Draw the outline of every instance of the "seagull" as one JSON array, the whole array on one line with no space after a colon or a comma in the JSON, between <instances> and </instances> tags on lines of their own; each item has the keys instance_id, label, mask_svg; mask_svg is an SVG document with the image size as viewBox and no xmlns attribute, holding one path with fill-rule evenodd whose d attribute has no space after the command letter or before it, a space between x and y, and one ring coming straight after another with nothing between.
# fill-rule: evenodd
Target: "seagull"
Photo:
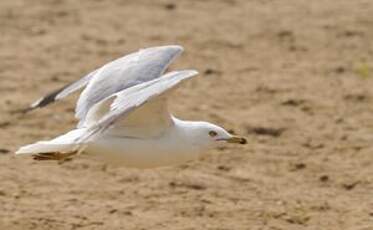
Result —
<instances>
[{"instance_id":1,"label":"seagull","mask_svg":"<svg viewBox=\"0 0 373 230\"><path fill-rule=\"evenodd\" d=\"M222 142L245 144L246 138L233 135L221 127L205 121L187 121L176 118L168 110L167 101L171 91L181 83L198 74L196 70L182 70L165 73L171 62L183 52L183 47L176 45L145 48L122 57L106 64L73 83L67 85L41 98L27 108L28 111L46 106L84 88L78 99L75 111L75 116L79 121L76 128L51 140L38 142L21 147L15 154L20 155L31 155L36 160L53 160L64 161L82 153L99 157L104 161L121 165L126 167L145 168L150 168L180 164L197 159L209 149Z\"/></svg>"}]
</instances>

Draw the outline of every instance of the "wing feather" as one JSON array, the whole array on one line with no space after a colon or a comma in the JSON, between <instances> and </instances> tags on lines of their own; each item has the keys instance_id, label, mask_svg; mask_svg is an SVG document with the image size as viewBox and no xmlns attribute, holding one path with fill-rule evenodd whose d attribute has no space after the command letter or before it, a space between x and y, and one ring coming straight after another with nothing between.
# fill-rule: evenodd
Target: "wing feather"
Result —
<instances>
[{"instance_id":1,"label":"wing feather","mask_svg":"<svg viewBox=\"0 0 373 230\"><path fill-rule=\"evenodd\" d=\"M196 75L198 72L194 70L185 70L181 71L174 71L166 74L161 77L123 90L107 98L106 100L113 100L112 98L115 98L111 105L110 111L97 122L89 127L84 135L76 141L79 143L83 143L88 142L93 139L101 133L105 132L109 128L115 123L122 118L124 118L132 112L150 102L158 99L171 89L183 81ZM148 116L159 116L159 114L148 114Z\"/></svg>"},{"instance_id":2,"label":"wing feather","mask_svg":"<svg viewBox=\"0 0 373 230\"><path fill-rule=\"evenodd\" d=\"M85 122L85 118L90 108L97 103L113 94L121 91L127 88L131 88L137 85L160 77L173 60L184 50L181 46L171 45L143 49L107 64L101 68L79 97L76 108L76 116L80 121L78 127L82 127Z\"/></svg>"},{"instance_id":3,"label":"wing feather","mask_svg":"<svg viewBox=\"0 0 373 230\"><path fill-rule=\"evenodd\" d=\"M97 103L109 96L126 88L160 77L173 60L182 53L183 49L181 46L173 45L166 46L152 47L140 50L113 61L99 68L80 79L79 80L66 85L61 88L51 92L33 103L27 108L20 111L27 112L35 109L44 107L56 101L60 100L86 86L79 98L76 108L76 116L80 121L77 127L81 127L90 108Z\"/></svg>"},{"instance_id":4,"label":"wing feather","mask_svg":"<svg viewBox=\"0 0 373 230\"><path fill-rule=\"evenodd\" d=\"M71 83L66 85L61 88L51 92L44 96L40 98L30 105L29 108L28 108L23 111L30 111L35 109L44 107L69 95L73 93L87 85L88 83L93 77L96 74L97 70L95 70L77 81Z\"/></svg>"}]
</instances>

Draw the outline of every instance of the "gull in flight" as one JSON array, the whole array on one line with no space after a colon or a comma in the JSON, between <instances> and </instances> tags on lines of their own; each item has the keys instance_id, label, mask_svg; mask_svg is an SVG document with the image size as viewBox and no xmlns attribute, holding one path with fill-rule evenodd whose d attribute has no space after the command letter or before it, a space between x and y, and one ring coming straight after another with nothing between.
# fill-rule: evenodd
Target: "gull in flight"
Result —
<instances>
[{"instance_id":1,"label":"gull in flight","mask_svg":"<svg viewBox=\"0 0 373 230\"><path fill-rule=\"evenodd\" d=\"M219 126L204 121L187 121L176 118L169 111L167 105L167 98L171 90L184 81L198 74L196 70L184 70L165 73L167 68L173 60L181 54L183 50L182 46L170 45L143 49L113 61L95 70L77 81L67 85L39 99L27 109L31 110L43 107L55 101L59 100L84 87L77 102L75 115L79 122L76 128L49 141L41 141L22 147L15 153L21 155L32 155L35 160L65 160L83 152L88 155L95 155L107 161L130 167L145 168L173 165L196 159L219 142L246 144L246 140L242 137L234 136Z\"/></svg>"}]
</instances>

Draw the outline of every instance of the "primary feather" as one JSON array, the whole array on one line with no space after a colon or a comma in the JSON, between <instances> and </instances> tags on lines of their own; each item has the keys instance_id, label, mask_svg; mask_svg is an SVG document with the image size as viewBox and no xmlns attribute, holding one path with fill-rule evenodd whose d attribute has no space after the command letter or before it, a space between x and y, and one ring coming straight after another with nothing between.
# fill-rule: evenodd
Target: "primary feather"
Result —
<instances>
[{"instance_id":1,"label":"primary feather","mask_svg":"<svg viewBox=\"0 0 373 230\"><path fill-rule=\"evenodd\" d=\"M89 110L97 103L116 93L125 89L154 79L160 77L175 58L183 52L183 47L175 45L162 46L143 49L115 60L99 68L82 78L59 89L54 91L39 99L23 111L28 111L46 106L71 94L84 87L86 87L81 94L77 103L75 116L80 120L78 126L81 127L85 124L86 117Z\"/></svg>"}]
</instances>

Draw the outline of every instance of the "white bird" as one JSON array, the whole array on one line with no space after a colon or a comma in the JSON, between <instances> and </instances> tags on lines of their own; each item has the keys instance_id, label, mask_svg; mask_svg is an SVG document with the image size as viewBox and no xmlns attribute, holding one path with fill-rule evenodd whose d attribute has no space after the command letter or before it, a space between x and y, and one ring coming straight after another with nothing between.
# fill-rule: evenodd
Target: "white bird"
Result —
<instances>
[{"instance_id":1,"label":"white bird","mask_svg":"<svg viewBox=\"0 0 373 230\"><path fill-rule=\"evenodd\" d=\"M85 87L78 100L76 108L76 116L79 120L77 128L67 133L49 141L41 141L21 147L15 154L30 154L37 160L63 160L83 152L89 155L99 156L103 160L130 167L147 168L180 164L197 158L219 142L223 141L243 144L247 142L244 138L231 135L221 127L207 122L197 121L186 121L175 118L167 109L167 97L170 91L181 82L197 75L197 71L193 70L174 71L164 74L165 70L174 59L181 54L183 50L182 46L170 45L143 49L113 61L95 70L79 80L43 97L31 105L28 110L43 107L57 100L61 99L78 90Z\"/></svg>"}]
</instances>

